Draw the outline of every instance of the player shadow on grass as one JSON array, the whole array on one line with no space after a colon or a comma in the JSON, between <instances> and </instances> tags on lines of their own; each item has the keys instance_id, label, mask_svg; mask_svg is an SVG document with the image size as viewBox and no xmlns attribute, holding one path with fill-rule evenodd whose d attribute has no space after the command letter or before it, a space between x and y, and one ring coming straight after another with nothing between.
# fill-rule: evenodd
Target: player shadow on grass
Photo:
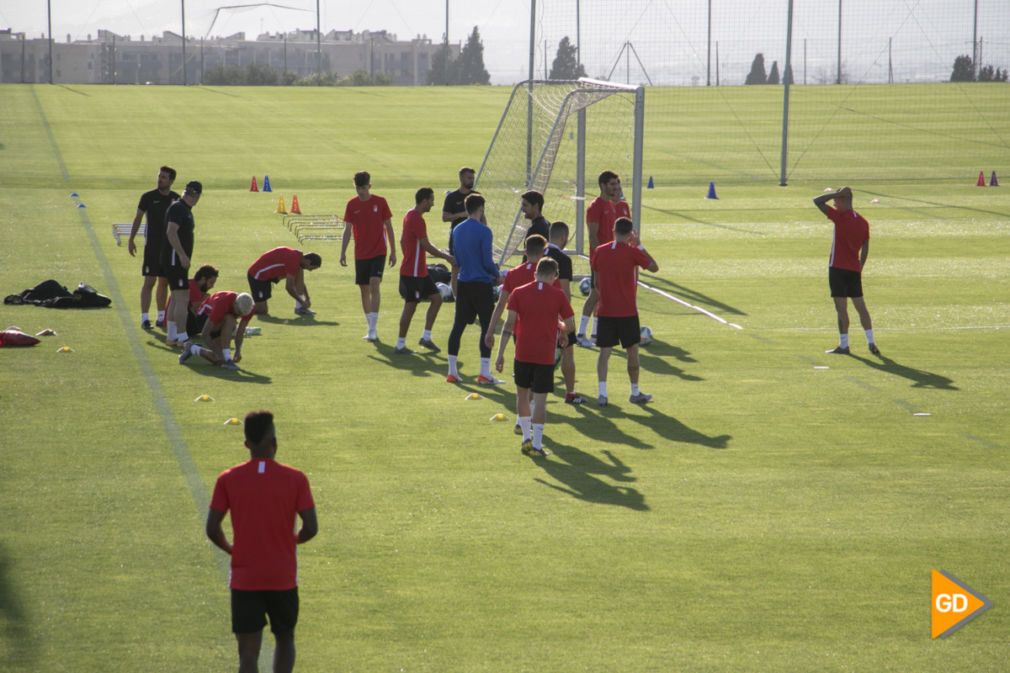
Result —
<instances>
[{"instance_id":1,"label":"player shadow on grass","mask_svg":"<svg viewBox=\"0 0 1010 673\"><path fill-rule=\"evenodd\" d=\"M180 368L186 368L197 374L208 377L244 383L269 384L273 383L271 377L253 373L241 365L239 370L234 371L226 370L219 366L211 364L201 358L198 362L196 356L190 358L190 362Z\"/></svg>"},{"instance_id":2,"label":"player shadow on grass","mask_svg":"<svg viewBox=\"0 0 1010 673\"><path fill-rule=\"evenodd\" d=\"M639 491L629 486L617 486L609 484L593 475L602 475L618 481L629 482L635 479L629 476L630 469L608 451L603 452L611 462L609 463L569 445L560 444L545 435L545 444L553 450L553 455L545 459L535 459L535 464L554 480L565 486L560 486L539 478L534 479L539 483L583 501L591 503L621 506L638 511L647 511L651 509L645 504L644 497Z\"/></svg>"},{"instance_id":3,"label":"player shadow on grass","mask_svg":"<svg viewBox=\"0 0 1010 673\"><path fill-rule=\"evenodd\" d=\"M377 354L366 357L381 364L387 365L419 377L426 377L439 375L437 369L444 369L444 358L428 351L417 350L410 354L399 354L395 352L395 346L385 344L380 341L373 342Z\"/></svg>"},{"instance_id":4,"label":"player shadow on grass","mask_svg":"<svg viewBox=\"0 0 1010 673\"><path fill-rule=\"evenodd\" d=\"M655 403L637 405L627 402L627 406L647 412L645 414L628 412L613 402L609 405L599 410L597 417L610 423L616 432L620 432L614 419L635 422L660 435L663 439L673 442L695 444L714 449L726 449L733 436L725 435L710 436L693 429L677 419L661 412ZM633 442L616 442L637 448L651 449L655 447L629 435L624 435L634 440ZM586 432L590 438L607 440L607 434L593 434ZM581 426L575 426L584 431L592 429L594 423L590 420L582 420L587 425L585 429Z\"/></svg>"},{"instance_id":5,"label":"player shadow on grass","mask_svg":"<svg viewBox=\"0 0 1010 673\"><path fill-rule=\"evenodd\" d=\"M281 325L312 326L339 326L340 323L336 321L329 321L319 320L312 316L295 316L291 318L282 318L269 314L255 316L257 320L265 323Z\"/></svg>"},{"instance_id":6,"label":"player shadow on grass","mask_svg":"<svg viewBox=\"0 0 1010 673\"><path fill-rule=\"evenodd\" d=\"M548 417L547 421L548 425L567 423L590 439L606 442L613 445L624 446L641 449L650 449L654 448L651 444L647 444L638 438L623 431L619 425L611 418L614 414L602 413L614 407L598 408L594 403L588 402L574 407L580 415L576 417L565 415L551 414L548 406ZM509 407L514 411L514 403Z\"/></svg>"},{"instance_id":7,"label":"player shadow on grass","mask_svg":"<svg viewBox=\"0 0 1010 673\"><path fill-rule=\"evenodd\" d=\"M883 355L879 356L879 360L863 357L851 353L850 357L861 362L874 369L890 374L902 377L914 382L912 388L924 388L942 390L960 390L950 378L934 373L902 365Z\"/></svg>"},{"instance_id":8,"label":"player shadow on grass","mask_svg":"<svg viewBox=\"0 0 1010 673\"><path fill-rule=\"evenodd\" d=\"M672 375L686 381L696 382L705 380L704 378L688 373L683 369L675 366L668 360L661 357L668 352L675 357L678 351L684 355L681 359L686 362L696 362L686 354L688 352L673 346L669 346L660 342L653 341L648 350L643 349L639 350L640 367L647 371L661 376Z\"/></svg>"},{"instance_id":9,"label":"player shadow on grass","mask_svg":"<svg viewBox=\"0 0 1010 673\"><path fill-rule=\"evenodd\" d=\"M12 563L5 547L0 544L0 621L4 626L0 633L0 641L6 641L6 646L2 648L6 650L8 659L15 664L27 664L35 659L36 645L25 604L12 577Z\"/></svg>"}]
</instances>

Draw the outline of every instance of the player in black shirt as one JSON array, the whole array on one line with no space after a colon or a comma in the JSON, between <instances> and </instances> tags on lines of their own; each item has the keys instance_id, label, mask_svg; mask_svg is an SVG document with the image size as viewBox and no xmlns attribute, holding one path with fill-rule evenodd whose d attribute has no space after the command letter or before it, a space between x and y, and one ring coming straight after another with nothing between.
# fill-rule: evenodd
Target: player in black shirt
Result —
<instances>
[{"instance_id":1,"label":"player in black shirt","mask_svg":"<svg viewBox=\"0 0 1010 673\"><path fill-rule=\"evenodd\" d=\"M188 275L193 248L195 224L191 209L200 199L202 192L201 182L192 181L187 184L182 198L171 205L166 215L166 234L167 244L163 250L162 261L169 288L172 294L171 315L166 315L166 344L170 346L184 343L188 338L186 331L187 311L189 290ZM182 330L178 332L180 325Z\"/></svg>"},{"instance_id":2,"label":"player in black shirt","mask_svg":"<svg viewBox=\"0 0 1010 673\"><path fill-rule=\"evenodd\" d=\"M546 240L550 240L550 223L542 214L542 210L544 203L544 197L540 192L531 190L522 195L521 209L525 216L530 222L527 229L525 238L535 234L543 236Z\"/></svg>"},{"instance_id":3,"label":"player in black shirt","mask_svg":"<svg viewBox=\"0 0 1010 673\"><path fill-rule=\"evenodd\" d=\"M128 251L131 256L135 256L137 248L135 240L141 222L146 214L147 224L143 257L142 275L144 276L140 299L142 315L141 320L142 328L146 330L152 329L149 313L152 291L157 283L156 297L157 323L163 323L167 298L167 283L161 264L161 254L165 244L165 214L171 203L179 199L179 194L170 190L177 173L172 167L162 166L159 171L156 189L144 193L140 199L128 242Z\"/></svg>"},{"instance_id":4,"label":"player in black shirt","mask_svg":"<svg viewBox=\"0 0 1010 673\"><path fill-rule=\"evenodd\" d=\"M565 222L557 221L550 225L550 236L546 256L556 260L558 264L560 286L570 301L570 288L573 277L573 267L571 259L564 251L569 235L569 227ZM581 404L585 401L575 390L575 366L574 355L575 333L568 333L568 340L566 346L561 349L561 368L566 388L565 402L571 404Z\"/></svg>"}]
</instances>

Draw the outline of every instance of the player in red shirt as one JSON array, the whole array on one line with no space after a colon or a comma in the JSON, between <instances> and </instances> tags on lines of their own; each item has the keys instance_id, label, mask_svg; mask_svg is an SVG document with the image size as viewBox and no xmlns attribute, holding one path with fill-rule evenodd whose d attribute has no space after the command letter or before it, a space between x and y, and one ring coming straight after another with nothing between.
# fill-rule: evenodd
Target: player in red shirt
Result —
<instances>
[{"instance_id":1,"label":"player in red shirt","mask_svg":"<svg viewBox=\"0 0 1010 673\"><path fill-rule=\"evenodd\" d=\"M871 319L863 297L861 273L868 255L869 237L869 226L867 221L852 208L852 190L846 186L836 192L823 194L814 199L814 203L834 224L834 235L829 263L829 286L836 310L840 337L838 346L825 352L833 354L849 354L849 319L847 309L847 298L850 298L859 316L871 354L880 355L880 351L875 343ZM828 207L827 202L834 200L835 208Z\"/></svg>"},{"instance_id":2,"label":"player in red shirt","mask_svg":"<svg viewBox=\"0 0 1010 673\"><path fill-rule=\"evenodd\" d=\"M202 330L202 336L206 347L202 347L195 343L187 344L179 358L179 363L184 364L192 355L199 355L213 364L229 370L239 370L237 363L242 360L241 349L245 334L245 329L254 312L254 301L249 293L216 292L207 298L200 307L196 315L206 317ZM230 348L233 332L235 336L235 350L233 356Z\"/></svg>"},{"instance_id":3,"label":"player in red shirt","mask_svg":"<svg viewBox=\"0 0 1010 673\"><path fill-rule=\"evenodd\" d=\"M431 210L434 204L434 190L425 186L415 193L415 208L408 211L404 218L400 244L403 257L400 268L399 292L405 303L400 319L398 340L394 351L399 354L410 354L414 352L406 347L406 334L418 304L423 298L427 298L430 303L426 316L424 330L418 344L437 353L441 350L431 339L431 331L442 303L441 295L428 273L426 253L445 260L452 266L456 265L452 255L433 246L428 239L426 225L423 215Z\"/></svg>"},{"instance_id":4,"label":"player in red shirt","mask_svg":"<svg viewBox=\"0 0 1010 673\"><path fill-rule=\"evenodd\" d=\"M386 200L382 197L371 193L370 174L364 170L353 175L357 196L348 202L344 216L345 225L341 246L340 264L347 267L346 250L352 233L355 241L355 283L359 286L362 304L369 330L363 340L378 341L377 322L380 305L380 285L388 250L388 264L391 269L396 265L395 240L391 220L392 215Z\"/></svg>"},{"instance_id":5,"label":"player in red shirt","mask_svg":"<svg viewBox=\"0 0 1010 673\"><path fill-rule=\"evenodd\" d=\"M600 351L597 365L599 386L599 406L608 405L607 382L608 363L612 348L619 343L627 353L627 366L631 387L630 403L643 404L651 400L651 395L642 393L639 388L639 357L640 327L636 301L638 272L639 266L653 272L658 271L658 264L639 243L631 219L619 217L614 226L614 240L597 248L591 264L595 274L596 284L600 297L598 309L599 329L597 341Z\"/></svg>"},{"instance_id":6,"label":"player in red shirt","mask_svg":"<svg viewBox=\"0 0 1010 673\"><path fill-rule=\"evenodd\" d=\"M206 522L206 534L213 543L231 556L231 574L230 578L232 625L238 644L240 671L256 671L264 628L268 618L275 640L274 671L292 672L295 660L294 630L297 623L299 608L297 580L297 545L311 540L318 532L317 517L308 479L302 471L275 461L277 442L273 414L266 410L250 412L245 418L245 446L249 449L250 459L221 473L216 482ZM234 542L230 544L222 527L224 516L230 512ZM295 516L301 519L301 529L294 533Z\"/></svg>"},{"instance_id":7,"label":"player in red shirt","mask_svg":"<svg viewBox=\"0 0 1010 673\"><path fill-rule=\"evenodd\" d=\"M289 247L278 247L264 253L248 268L247 278L255 304L255 315L266 315L268 311L268 301L271 296L271 285L285 277L285 290L295 301L295 315L316 315L309 308L311 303L304 279L304 272L318 269L321 265L321 256L313 252L305 253Z\"/></svg>"},{"instance_id":8,"label":"player in red shirt","mask_svg":"<svg viewBox=\"0 0 1010 673\"><path fill-rule=\"evenodd\" d=\"M514 331L516 338L514 370L517 414L523 435L521 450L524 455L543 457L549 454L542 446L544 426L546 418L546 396L553 391L554 381L555 351L558 343L567 344L567 334L574 329L573 310L563 291L557 286L558 266L554 259L548 257L539 260L534 281L515 289L508 298L508 315L501 336L503 346ZM494 334L490 329L485 339L488 346L493 346ZM495 365L500 373L503 369L503 359L499 358ZM532 391L533 404L529 403Z\"/></svg>"},{"instance_id":9,"label":"player in red shirt","mask_svg":"<svg viewBox=\"0 0 1010 673\"><path fill-rule=\"evenodd\" d=\"M207 296L209 291L213 288L219 275L218 269L208 264L200 267L193 278L189 280L189 293L187 309L187 334L196 334L201 331L204 318L197 315L198 309ZM171 297L167 304L171 307Z\"/></svg>"},{"instance_id":10,"label":"player in red shirt","mask_svg":"<svg viewBox=\"0 0 1010 673\"><path fill-rule=\"evenodd\" d=\"M617 219L621 217L630 218L630 211L628 203L621 200L622 192L620 177L614 172L607 170L599 174L598 181L601 195L594 199L587 210L586 218L590 247L590 262L599 246L614 240L613 226ZM591 347L598 331L598 320L594 324L592 339L586 337L586 329L599 300L599 294L596 288L595 278L592 277L590 293L584 305L576 338L579 346Z\"/></svg>"}]
</instances>

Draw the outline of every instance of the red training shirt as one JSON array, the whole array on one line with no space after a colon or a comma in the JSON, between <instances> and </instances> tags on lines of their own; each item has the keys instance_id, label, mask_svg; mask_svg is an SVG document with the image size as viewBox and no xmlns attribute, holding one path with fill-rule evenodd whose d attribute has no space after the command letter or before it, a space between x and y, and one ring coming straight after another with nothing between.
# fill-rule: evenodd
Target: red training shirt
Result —
<instances>
[{"instance_id":1,"label":"red training shirt","mask_svg":"<svg viewBox=\"0 0 1010 673\"><path fill-rule=\"evenodd\" d=\"M297 586L297 547L296 514L314 506L308 480L301 471L273 460L256 458L235 466L221 473L215 485L210 508L220 512L231 512L233 539L230 588L247 591L285 591Z\"/></svg>"},{"instance_id":2,"label":"red training shirt","mask_svg":"<svg viewBox=\"0 0 1010 673\"><path fill-rule=\"evenodd\" d=\"M520 362L553 366L555 362L555 351L557 343L559 317L563 320L573 316L573 310L563 291L555 285L547 285L540 281L534 281L518 288L510 294L507 307L511 311L516 311L519 320L515 327L516 343L515 360Z\"/></svg>"},{"instance_id":3,"label":"red training shirt","mask_svg":"<svg viewBox=\"0 0 1010 673\"><path fill-rule=\"evenodd\" d=\"M236 292L222 291L214 293L205 299L198 310L196 315L208 315L207 319L210 323L215 324L219 323L228 313L233 311L235 301L238 295ZM249 321L253 315L254 309L246 315L241 317L241 321L245 323Z\"/></svg>"},{"instance_id":4,"label":"red training shirt","mask_svg":"<svg viewBox=\"0 0 1010 673\"><path fill-rule=\"evenodd\" d=\"M597 311L598 317L629 317L637 315L636 295L637 291L638 267L647 268L650 263L649 257L640 249L615 240L608 244L600 245L591 261L592 268L595 272L600 295Z\"/></svg>"},{"instance_id":5,"label":"red training shirt","mask_svg":"<svg viewBox=\"0 0 1010 673\"><path fill-rule=\"evenodd\" d=\"M297 275L303 255L301 251L287 247L278 247L262 254L248 269L248 274L257 280L266 281L284 277L288 275L293 276Z\"/></svg>"},{"instance_id":6,"label":"red training shirt","mask_svg":"<svg viewBox=\"0 0 1010 673\"><path fill-rule=\"evenodd\" d=\"M861 268L859 257L863 243L869 239L869 226L867 220L853 210L843 211L828 207L827 216L834 224L834 234L829 262L829 266L859 272Z\"/></svg>"},{"instance_id":7,"label":"red training shirt","mask_svg":"<svg viewBox=\"0 0 1010 673\"><path fill-rule=\"evenodd\" d=\"M587 210L586 221L598 223L597 234L599 245L605 244L614 240L613 228L615 221L621 217L630 218L630 209L628 203L624 201L615 203L601 197L596 197L592 202ZM591 252L591 256L595 253Z\"/></svg>"},{"instance_id":8,"label":"red training shirt","mask_svg":"<svg viewBox=\"0 0 1010 673\"><path fill-rule=\"evenodd\" d=\"M420 243L421 239L427 238L426 225L422 215L414 209L410 209L404 217L401 239L402 260L399 272L401 276L406 276L422 278L427 277L428 273L426 263L426 252Z\"/></svg>"},{"instance_id":9,"label":"red training shirt","mask_svg":"<svg viewBox=\"0 0 1010 673\"><path fill-rule=\"evenodd\" d=\"M357 196L349 201L346 207L344 217L345 224L350 222L355 243L355 259L370 259L386 255L387 251L385 236L384 220L391 219L392 214L386 201L383 197L372 194L367 201L363 201Z\"/></svg>"}]
</instances>

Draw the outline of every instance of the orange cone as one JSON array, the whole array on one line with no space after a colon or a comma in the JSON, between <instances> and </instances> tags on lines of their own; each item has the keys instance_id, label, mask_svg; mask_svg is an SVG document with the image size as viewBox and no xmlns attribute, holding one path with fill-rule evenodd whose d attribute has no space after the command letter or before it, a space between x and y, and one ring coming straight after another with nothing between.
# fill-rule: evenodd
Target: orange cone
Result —
<instances>
[{"instance_id":1,"label":"orange cone","mask_svg":"<svg viewBox=\"0 0 1010 673\"><path fill-rule=\"evenodd\" d=\"M257 192L259 191L256 178L254 175L252 178L250 189L249 192Z\"/></svg>"},{"instance_id":2,"label":"orange cone","mask_svg":"<svg viewBox=\"0 0 1010 673\"><path fill-rule=\"evenodd\" d=\"M982 187L986 186L985 176L984 175L984 171L980 171L978 179L976 186L982 186Z\"/></svg>"},{"instance_id":3,"label":"orange cone","mask_svg":"<svg viewBox=\"0 0 1010 673\"><path fill-rule=\"evenodd\" d=\"M290 212L293 214L302 214L300 209L298 200L297 195L293 195L292 199L291 210Z\"/></svg>"},{"instance_id":4,"label":"orange cone","mask_svg":"<svg viewBox=\"0 0 1010 673\"><path fill-rule=\"evenodd\" d=\"M280 196L279 199L277 209L275 210L275 214L287 214L286 210L283 196Z\"/></svg>"}]
</instances>

